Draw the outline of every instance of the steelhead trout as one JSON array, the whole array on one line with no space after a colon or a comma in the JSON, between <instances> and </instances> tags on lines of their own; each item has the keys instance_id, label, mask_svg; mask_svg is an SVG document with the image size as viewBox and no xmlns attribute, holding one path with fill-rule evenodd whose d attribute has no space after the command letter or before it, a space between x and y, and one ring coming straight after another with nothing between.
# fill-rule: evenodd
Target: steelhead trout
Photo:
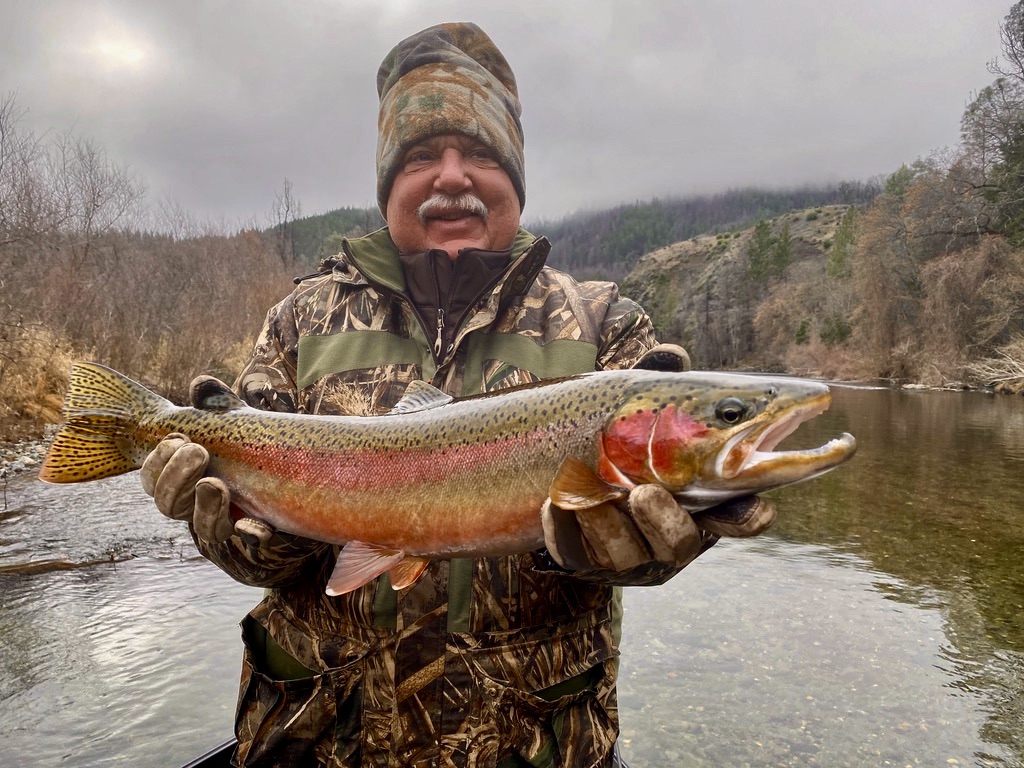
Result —
<instances>
[{"instance_id":1,"label":"steelhead trout","mask_svg":"<svg viewBox=\"0 0 1024 768\"><path fill-rule=\"evenodd\" d=\"M39 475L46 482L72 483L114 476L139 468L147 454L168 434L181 431L210 452L208 474L224 480L241 512L279 530L343 546L327 591L333 595L354 589L387 571L395 588L413 583L431 558L508 555L544 546L540 509L547 496L561 508L582 510L625 497L634 485L656 482L671 492L683 508L695 513L725 501L816 477L853 456L856 440L847 433L814 450L774 450L803 422L823 412L830 403L829 387L815 382L707 372L609 371L589 373L457 400L422 382L413 382L392 412L382 416L316 416L268 412L250 408L219 380L205 377L192 386L194 407L179 407L118 373L95 363L73 366L64 407L65 422L52 443Z\"/></svg>"}]
</instances>

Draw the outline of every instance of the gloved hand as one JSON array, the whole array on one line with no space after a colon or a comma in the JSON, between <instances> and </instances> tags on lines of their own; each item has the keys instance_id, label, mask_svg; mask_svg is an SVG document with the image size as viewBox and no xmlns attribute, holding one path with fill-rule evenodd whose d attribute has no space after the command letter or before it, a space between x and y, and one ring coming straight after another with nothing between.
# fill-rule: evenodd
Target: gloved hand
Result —
<instances>
[{"instance_id":1,"label":"gloved hand","mask_svg":"<svg viewBox=\"0 0 1024 768\"><path fill-rule=\"evenodd\" d=\"M689 355L683 347L675 344L661 343L645 352L631 368L636 369L642 369L673 372L685 372L691 370L691 361Z\"/></svg>"},{"instance_id":2,"label":"gloved hand","mask_svg":"<svg viewBox=\"0 0 1024 768\"><path fill-rule=\"evenodd\" d=\"M679 568L684 567L723 536L746 537L757 535L767 529L776 519L775 505L756 496L742 497L693 515L679 506L667 490L658 485L647 484L634 487L625 502L619 504L605 503L579 512L560 509L547 500L542 507L542 522L547 549L558 564L570 570L584 571L601 569L625 571L653 561Z\"/></svg>"},{"instance_id":3,"label":"gloved hand","mask_svg":"<svg viewBox=\"0 0 1024 768\"><path fill-rule=\"evenodd\" d=\"M231 494L224 482L214 477L204 477L210 457L205 447L191 441L185 434L173 433L164 438L146 458L141 468L141 480L144 491L153 498L160 512L170 518L189 522L199 538L205 541L219 543L227 541L233 534L237 534L251 547L258 547L267 543L274 534L274 528L259 520L232 515ZM226 385L211 376L197 376L190 384L190 400L197 408L210 397L217 398L227 389Z\"/></svg>"},{"instance_id":4,"label":"gloved hand","mask_svg":"<svg viewBox=\"0 0 1024 768\"><path fill-rule=\"evenodd\" d=\"M230 515L230 492L221 480L211 477L203 477L209 461L209 452L202 446L190 441L188 437L179 433L172 433L162 440L144 461L140 474L144 491L153 498L160 512L169 518L188 521L194 528L198 537L206 541L225 542L236 530Z\"/></svg>"}]
</instances>

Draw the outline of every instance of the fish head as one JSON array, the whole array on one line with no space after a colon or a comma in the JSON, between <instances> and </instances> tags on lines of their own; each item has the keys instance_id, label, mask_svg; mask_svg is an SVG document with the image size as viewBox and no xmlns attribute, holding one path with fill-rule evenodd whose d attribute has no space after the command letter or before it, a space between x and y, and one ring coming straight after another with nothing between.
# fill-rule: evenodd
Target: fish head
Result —
<instances>
[{"instance_id":1,"label":"fish head","mask_svg":"<svg viewBox=\"0 0 1024 768\"><path fill-rule=\"evenodd\" d=\"M638 379L604 427L599 448L598 473L606 482L627 487L651 482L664 486L685 507L694 512L739 496L757 493L817 476L853 456L856 441L848 433L816 449L780 451L776 447L803 423L828 409L831 397L828 386L808 380L693 372L658 374Z\"/></svg>"}]
</instances>

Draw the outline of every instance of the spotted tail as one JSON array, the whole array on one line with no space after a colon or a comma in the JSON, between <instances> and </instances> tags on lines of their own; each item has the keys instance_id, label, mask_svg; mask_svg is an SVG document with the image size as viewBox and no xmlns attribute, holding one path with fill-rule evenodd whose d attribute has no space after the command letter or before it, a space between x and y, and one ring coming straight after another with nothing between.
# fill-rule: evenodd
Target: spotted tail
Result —
<instances>
[{"instance_id":1,"label":"spotted tail","mask_svg":"<svg viewBox=\"0 0 1024 768\"><path fill-rule=\"evenodd\" d=\"M39 474L41 480L53 483L72 483L105 478L123 474L139 468L149 448L140 444L137 437L139 424L143 417L170 405L168 401L115 371L95 363L78 363L73 366L63 410L65 421L50 447Z\"/></svg>"}]
</instances>

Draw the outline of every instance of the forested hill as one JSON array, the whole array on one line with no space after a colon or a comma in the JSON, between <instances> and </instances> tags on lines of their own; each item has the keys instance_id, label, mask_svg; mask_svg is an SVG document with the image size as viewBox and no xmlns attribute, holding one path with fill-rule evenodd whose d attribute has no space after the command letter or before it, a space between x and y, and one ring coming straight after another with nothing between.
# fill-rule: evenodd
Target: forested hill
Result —
<instances>
[{"instance_id":1,"label":"forested hill","mask_svg":"<svg viewBox=\"0 0 1024 768\"><path fill-rule=\"evenodd\" d=\"M384 222L377 208L364 208L346 207L298 219L293 222L280 224L268 230L268 235L276 237L279 252L289 248L301 266L312 268L324 257L337 253L340 249L340 238L345 237L356 237L373 231L383 226Z\"/></svg>"},{"instance_id":2,"label":"forested hill","mask_svg":"<svg viewBox=\"0 0 1024 768\"><path fill-rule=\"evenodd\" d=\"M536 234L547 236L554 246L549 263L572 274L579 279L603 279L618 280L624 277L643 254L695 236L748 226L761 219L774 217L787 211L834 204L866 204L880 192L880 182L845 182L838 185L779 190L753 188L739 189L718 194L678 198L666 198L621 205L610 209L581 212L556 220L525 220L525 226ZM294 261L297 267L312 268L323 257L338 252L341 237L359 236L382 226L384 222L375 208L354 208L348 207L298 219L271 228L267 234L276 241L284 261Z\"/></svg>"},{"instance_id":3,"label":"forested hill","mask_svg":"<svg viewBox=\"0 0 1024 768\"><path fill-rule=\"evenodd\" d=\"M861 204L869 202L881 191L881 181L875 182L844 182L839 185L778 190L751 188L733 190L719 194L677 198L665 198L619 206L606 210L579 213L557 221L526 222L526 226L535 233L547 236L553 244L550 264L570 273L578 279L597 279L620 280L627 275L642 255L667 245L697 236L747 227L762 219L775 217L788 211L838 204Z\"/></svg>"}]
</instances>

